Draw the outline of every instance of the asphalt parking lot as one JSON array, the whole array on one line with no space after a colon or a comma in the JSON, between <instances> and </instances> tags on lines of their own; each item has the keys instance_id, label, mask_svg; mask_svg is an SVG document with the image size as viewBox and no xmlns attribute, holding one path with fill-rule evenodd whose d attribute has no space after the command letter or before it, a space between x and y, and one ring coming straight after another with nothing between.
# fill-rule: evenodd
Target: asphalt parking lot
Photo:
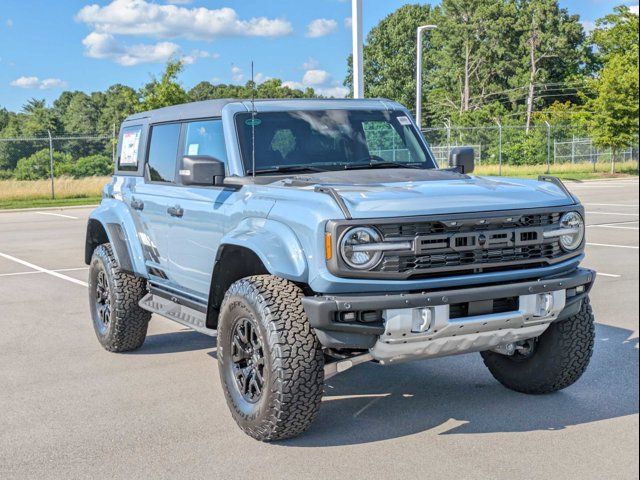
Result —
<instances>
[{"instance_id":1,"label":"asphalt parking lot","mask_svg":"<svg viewBox=\"0 0 640 480\"><path fill-rule=\"evenodd\" d=\"M595 352L588 372L576 385L550 396L527 396L506 390L495 382L476 354L384 367L368 363L328 380L320 415L310 430L299 438L275 444L261 444L244 435L235 425L226 407L214 356L215 339L191 332L163 318L154 317L145 346L134 354L106 353L96 341L88 312L86 284L87 271L83 261L85 224L91 208L0 213L0 478L296 478L476 478L499 479L530 478L638 478L638 202L638 179L568 184L585 205L589 227L586 265L600 272L591 296L598 324Z\"/></svg>"}]
</instances>

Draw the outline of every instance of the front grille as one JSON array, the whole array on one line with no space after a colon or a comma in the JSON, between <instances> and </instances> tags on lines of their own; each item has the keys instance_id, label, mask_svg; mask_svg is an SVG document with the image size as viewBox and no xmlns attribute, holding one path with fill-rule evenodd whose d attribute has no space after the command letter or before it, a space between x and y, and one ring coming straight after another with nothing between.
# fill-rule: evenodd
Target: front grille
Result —
<instances>
[{"instance_id":1,"label":"front grille","mask_svg":"<svg viewBox=\"0 0 640 480\"><path fill-rule=\"evenodd\" d=\"M553 212L522 215L421 222L381 224L377 226L385 241L412 240L414 247L412 252L387 252L376 271L402 276L404 278L426 278L432 276L442 276L537 267L547 265L551 262L566 255L560 246L557 238L543 239L544 230L556 228L563 212Z\"/></svg>"}]
</instances>

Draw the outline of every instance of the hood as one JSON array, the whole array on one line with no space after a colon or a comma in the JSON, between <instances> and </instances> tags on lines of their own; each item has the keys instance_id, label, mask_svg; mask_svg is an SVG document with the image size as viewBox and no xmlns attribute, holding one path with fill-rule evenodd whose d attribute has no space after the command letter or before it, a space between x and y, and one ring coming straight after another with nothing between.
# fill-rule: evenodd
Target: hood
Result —
<instances>
[{"instance_id":1,"label":"hood","mask_svg":"<svg viewBox=\"0 0 640 480\"><path fill-rule=\"evenodd\" d=\"M575 200L554 183L531 180L496 177L477 177L441 170L381 169L377 170L331 172L292 178L283 182L286 186L312 189L318 185L334 188L343 199L353 218L396 217L437 214L474 212L564 206L574 204Z\"/></svg>"}]
</instances>

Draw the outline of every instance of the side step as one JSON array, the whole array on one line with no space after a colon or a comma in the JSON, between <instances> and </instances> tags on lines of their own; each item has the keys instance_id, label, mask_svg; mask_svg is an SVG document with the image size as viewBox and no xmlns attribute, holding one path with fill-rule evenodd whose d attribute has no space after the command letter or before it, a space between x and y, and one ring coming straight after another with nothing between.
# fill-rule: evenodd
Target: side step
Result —
<instances>
[{"instance_id":1,"label":"side step","mask_svg":"<svg viewBox=\"0 0 640 480\"><path fill-rule=\"evenodd\" d=\"M183 305L181 305L154 293L148 293L139 303L140 307L146 310L160 315L190 328L200 333L210 336L217 336L217 330L206 328L206 313L201 312Z\"/></svg>"}]
</instances>

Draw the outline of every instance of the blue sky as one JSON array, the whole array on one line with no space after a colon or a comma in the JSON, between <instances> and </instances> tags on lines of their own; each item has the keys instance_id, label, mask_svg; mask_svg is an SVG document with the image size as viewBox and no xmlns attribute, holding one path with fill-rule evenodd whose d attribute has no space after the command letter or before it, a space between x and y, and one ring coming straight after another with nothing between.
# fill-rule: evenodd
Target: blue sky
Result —
<instances>
[{"instance_id":1,"label":"blue sky","mask_svg":"<svg viewBox=\"0 0 640 480\"><path fill-rule=\"evenodd\" d=\"M117 82L138 88L159 72L168 56L182 57L187 64L181 80L187 89L203 80L228 83L244 83L249 79L251 59L255 61L258 80L271 77L281 78L292 86L312 86L324 94L339 96L345 93L342 84L346 70L346 59L351 50L350 0L172 0L0 0L0 106L16 111L31 97L53 100L65 89L87 91L102 90ZM594 20L610 12L616 4L638 5L634 0L560 0L561 5L580 15L586 26L591 26ZM410 2L395 0L364 0L365 32L398 7Z\"/></svg>"}]
</instances>

